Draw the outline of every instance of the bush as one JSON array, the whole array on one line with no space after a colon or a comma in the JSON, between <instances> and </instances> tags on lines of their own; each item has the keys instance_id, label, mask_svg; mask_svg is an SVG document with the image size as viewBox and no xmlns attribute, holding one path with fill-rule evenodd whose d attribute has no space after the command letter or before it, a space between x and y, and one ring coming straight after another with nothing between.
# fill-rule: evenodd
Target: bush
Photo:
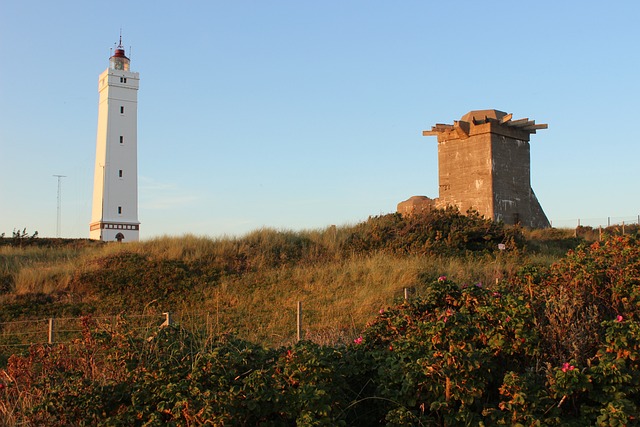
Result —
<instances>
[{"instance_id":1,"label":"bush","mask_svg":"<svg viewBox=\"0 0 640 427\"><path fill-rule=\"evenodd\" d=\"M198 295L198 284L206 283L214 277L212 271L201 275L195 267L180 260L158 260L135 253L127 252L121 252L95 260L95 269L76 274L69 285L71 292L81 295L98 297L103 305L109 307L112 312L138 307L137 311L141 311L152 302L165 308L174 307L186 299L191 300L196 299Z\"/></svg>"},{"instance_id":2,"label":"bush","mask_svg":"<svg viewBox=\"0 0 640 427\"><path fill-rule=\"evenodd\" d=\"M640 246L636 236L612 236L603 241L580 247L549 268L525 267L513 281L459 284L442 276L419 285L420 295L379 312L351 345L322 346L306 341L274 350L230 336L205 336L176 327L163 327L144 338L123 320L114 328L104 330L85 318L83 337L67 345L36 345L24 356L12 356L0 376L0 424L53 425L175 425L302 426L525 425L530 426L569 425L632 426L640 421ZM137 275L142 275L142 294L172 299L164 284L151 289L157 273L172 277L177 286L192 287L187 271L197 264L158 260L138 254L123 253L101 259L112 274L113 289L103 291L106 298L113 298ZM390 216L381 221L380 238L369 241L383 250L403 250L393 246L399 218ZM292 241L292 249L304 245Z\"/></svg>"},{"instance_id":3,"label":"bush","mask_svg":"<svg viewBox=\"0 0 640 427\"><path fill-rule=\"evenodd\" d=\"M538 355L536 330L533 326L533 314L530 306L521 295L514 294L501 287L488 289L481 284L460 286L442 277L437 281L429 284L423 297L382 312L363 334L363 345L374 352L379 371L377 394L389 400L389 411L384 419L395 425L413 425L417 423L478 424L484 417L483 413L497 409L503 379L508 372L524 373L523 367L533 365Z\"/></svg>"},{"instance_id":4,"label":"bush","mask_svg":"<svg viewBox=\"0 0 640 427\"><path fill-rule=\"evenodd\" d=\"M552 266L546 274L536 283L522 286L532 286L531 291L535 298L537 317L540 321L543 344L553 362L558 363L573 359L581 364L594 355L605 333L602 322L613 319L620 315L640 321L640 288L638 287L640 274L640 246L636 237L624 236L613 236L604 241L581 246L577 250L568 252L567 256Z\"/></svg>"},{"instance_id":5,"label":"bush","mask_svg":"<svg viewBox=\"0 0 640 427\"><path fill-rule=\"evenodd\" d=\"M352 234L345 244L345 251L353 252L383 251L396 254L422 254L459 255L474 252L498 252L498 244L504 244L507 249L515 249L522 246L523 239L519 228L507 228L502 224L483 217L474 210L462 215L456 208L451 207L444 209L437 209L421 214L406 216L397 213L373 217L355 227Z\"/></svg>"}]
</instances>

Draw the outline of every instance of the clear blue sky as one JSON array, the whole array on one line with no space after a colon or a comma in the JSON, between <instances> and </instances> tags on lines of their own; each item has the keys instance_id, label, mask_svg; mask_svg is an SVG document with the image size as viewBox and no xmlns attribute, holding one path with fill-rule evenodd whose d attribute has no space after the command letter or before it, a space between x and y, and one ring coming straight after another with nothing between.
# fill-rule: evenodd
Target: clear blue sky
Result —
<instances>
[{"instance_id":1,"label":"clear blue sky","mask_svg":"<svg viewBox=\"0 0 640 427\"><path fill-rule=\"evenodd\" d=\"M538 1L534 2L391 0L129 2L3 1L0 11L0 233L24 227L43 236L56 236L57 174L66 175L62 182L62 236L89 237L97 113L97 77L108 65L109 54L121 30L126 51L131 45L131 69L140 73L138 147L141 238L189 233L211 236L238 235L263 227L299 230L360 222L370 216L393 212L397 203L414 195L438 196L436 138L420 135L436 123L451 123L470 110L494 108L550 125L531 138L531 178L533 188L553 225L574 225L577 218L635 219L639 213L640 148L638 131L640 98L640 1Z\"/></svg>"}]
</instances>

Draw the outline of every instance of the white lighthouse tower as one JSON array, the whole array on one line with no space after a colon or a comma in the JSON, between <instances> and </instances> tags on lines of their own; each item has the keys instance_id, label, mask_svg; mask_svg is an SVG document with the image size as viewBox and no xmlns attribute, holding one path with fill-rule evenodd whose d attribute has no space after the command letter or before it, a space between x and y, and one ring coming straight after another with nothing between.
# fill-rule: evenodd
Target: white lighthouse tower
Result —
<instances>
[{"instance_id":1,"label":"white lighthouse tower","mask_svg":"<svg viewBox=\"0 0 640 427\"><path fill-rule=\"evenodd\" d=\"M99 93L99 102L92 216L90 226L90 239L106 241L139 241L139 233L137 182L137 95L139 84L139 73L130 71L130 60L125 55L121 39L110 59L109 66L99 77L98 87Z\"/></svg>"}]
</instances>

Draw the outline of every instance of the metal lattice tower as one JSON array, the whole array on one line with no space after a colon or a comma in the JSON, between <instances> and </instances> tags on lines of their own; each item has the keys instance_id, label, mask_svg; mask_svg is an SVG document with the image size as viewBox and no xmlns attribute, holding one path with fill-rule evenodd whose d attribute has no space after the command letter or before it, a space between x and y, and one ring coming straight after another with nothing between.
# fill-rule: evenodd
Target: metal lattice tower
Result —
<instances>
[{"instance_id":1,"label":"metal lattice tower","mask_svg":"<svg viewBox=\"0 0 640 427\"><path fill-rule=\"evenodd\" d=\"M63 175L52 175L57 178L57 216L56 233L56 237L60 238L61 222L61 179L65 177L67 177Z\"/></svg>"}]
</instances>

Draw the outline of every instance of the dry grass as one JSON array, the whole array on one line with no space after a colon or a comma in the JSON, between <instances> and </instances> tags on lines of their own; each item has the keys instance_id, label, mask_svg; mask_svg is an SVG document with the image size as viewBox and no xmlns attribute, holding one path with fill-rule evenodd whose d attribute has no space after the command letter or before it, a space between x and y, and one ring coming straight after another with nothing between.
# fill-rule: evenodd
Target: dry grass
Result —
<instances>
[{"instance_id":1,"label":"dry grass","mask_svg":"<svg viewBox=\"0 0 640 427\"><path fill-rule=\"evenodd\" d=\"M5 393L1 391L4 396L11 396L7 398L0 399L0 425L7 426L14 426L23 425L23 414L30 408L34 407L34 402L38 401L38 397L30 394L28 389L15 381L5 370L1 370L0 384L11 384L20 389L14 393Z\"/></svg>"},{"instance_id":2,"label":"dry grass","mask_svg":"<svg viewBox=\"0 0 640 427\"><path fill-rule=\"evenodd\" d=\"M488 260L480 260L469 258L454 258L373 254L368 256L356 256L345 260L313 265L300 265L289 268L276 268L223 278L216 286L209 289L199 309L215 314L219 329L234 329L245 338L274 345L285 345L295 337L297 301L302 301L304 314L303 327L306 337L322 343L344 342L353 339L378 312L402 298L404 288L410 288L412 293L419 293L424 284L445 275L460 283L491 283L508 278L516 272L518 264L508 258Z\"/></svg>"},{"instance_id":3,"label":"dry grass","mask_svg":"<svg viewBox=\"0 0 640 427\"><path fill-rule=\"evenodd\" d=\"M353 231L351 227L333 227L298 232L261 229L240 237L213 239L191 235L180 237L162 237L135 243L48 248L32 247L0 247L0 278L10 276L14 284L13 290L0 298L0 303L13 301L15 296L39 293L56 295L68 292L70 280L86 272L99 270L102 260L126 252L140 255L147 259L166 261L178 260L190 265L215 267L222 273L214 279L201 280L195 276L192 292L198 299L186 294L182 302L169 307L130 307L131 314L152 310L180 312L204 319L208 330L219 332L234 330L244 338L272 345L285 345L295 338L296 301L303 302L305 336L324 343L343 342L352 339L378 311L401 298L405 287L419 294L422 284L443 275L459 283L483 283L488 285L513 276L525 264L550 265L564 253L560 251L536 252L474 256L450 257L410 255L393 255L377 252L355 254L344 252L343 245ZM567 239L574 243L565 231L532 231L525 237L542 245L564 245ZM96 314L105 315L115 314L109 306L102 307L98 298L87 295L82 301L97 305Z\"/></svg>"},{"instance_id":4,"label":"dry grass","mask_svg":"<svg viewBox=\"0 0 640 427\"><path fill-rule=\"evenodd\" d=\"M56 264L52 265L48 264L40 265L36 265L29 268L23 268L15 275L15 295L21 295L31 293L41 293L50 294L67 288L72 276L73 267L66 263L64 264Z\"/></svg>"}]
</instances>

